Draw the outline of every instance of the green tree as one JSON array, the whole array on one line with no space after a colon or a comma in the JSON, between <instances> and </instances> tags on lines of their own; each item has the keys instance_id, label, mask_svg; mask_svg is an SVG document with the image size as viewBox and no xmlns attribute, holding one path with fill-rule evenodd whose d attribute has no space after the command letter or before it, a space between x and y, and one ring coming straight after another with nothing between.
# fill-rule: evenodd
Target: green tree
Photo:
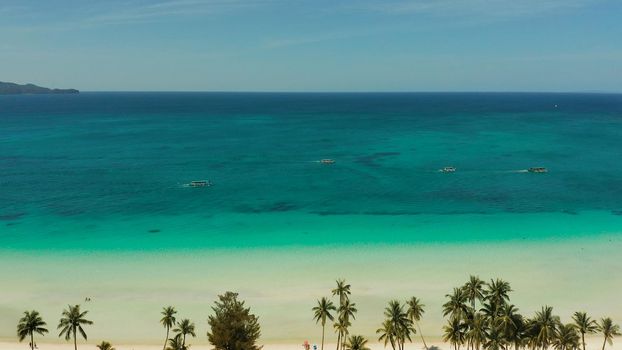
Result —
<instances>
[{"instance_id":1,"label":"green tree","mask_svg":"<svg viewBox=\"0 0 622 350\"><path fill-rule=\"evenodd\" d=\"M87 341L87 335L83 327L85 325L92 325L93 322L85 318L88 311L80 311L80 305L69 305L67 309L63 310L62 315L57 328L61 330L59 337L64 336L65 340L69 341L73 336L74 346L74 350L77 350L77 333L79 332L83 339Z\"/></svg>"},{"instance_id":2,"label":"green tree","mask_svg":"<svg viewBox=\"0 0 622 350\"><path fill-rule=\"evenodd\" d=\"M256 344L261 334L259 320L257 316L251 313L250 307L245 307L245 302L238 300L238 293L227 292L223 295L220 295L212 308L214 314L208 318L208 323L210 330L207 334L209 342L214 346L215 350L258 350L262 348Z\"/></svg>"},{"instance_id":3,"label":"green tree","mask_svg":"<svg viewBox=\"0 0 622 350\"><path fill-rule=\"evenodd\" d=\"M588 316L587 316L586 312L575 312L572 317L575 326L581 335L581 339L583 350L586 350L585 335L588 334L593 334L598 330L598 326L595 320L593 320Z\"/></svg>"},{"instance_id":4,"label":"green tree","mask_svg":"<svg viewBox=\"0 0 622 350\"><path fill-rule=\"evenodd\" d=\"M161 313L163 316L160 322L166 329L166 335L164 344L163 349L166 349L167 343L169 339L169 332L171 328L175 325L176 321L175 315L177 312L174 307L170 306L166 306L168 307L164 307Z\"/></svg>"},{"instance_id":5,"label":"green tree","mask_svg":"<svg viewBox=\"0 0 622 350\"><path fill-rule=\"evenodd\" d=\"M341 339L345 339L348 333L348 329L351 324L351 323L342 318L339 318L333 325L335 331L338 335L337 344L337 350L339 350L343 341L344 344L346 342Z\"/></svg>"},{"instance_id":6,"label":"green tree","mask_svg":"<svg viewBox=\"0 0 622 350\"><path fill-rule=\"evenodd\" d=\"M416 332L412 326L412 323L400 302L396 300L391 300L385 310L384 314L387 320L389 320L391 324L391 328L394 333L394 340L399 350L404 350L404 345L406 340L411 341L410 334Z\"/></svg>"},{"instance_id":7,"label":"green tree","mask_svg":"<svg viewBox=\"0 0 622 350\"><path fill-rule=\"evenodd\" d=\"M486 342L488 334L487 332L488 328L488 323L486 318L480 313L475 313L472 320L471 319L471 324L468 328L465 337L475 350L480 350L480 346Z\"/></svg>"},{"instance_id":8,"label":"green tree","mask_svg":"<svg viewBox=\"0 0 622 350\"><path fill-rule=\"evenodd\" d=\"M338 350L340 346L339 339L341 340L341 349L345 346L346 339L345 335L349 334L348 329L351 325L350 318L355 319L355 315L357 311L356 304L351 302L347 298L339 307L337 310L339 317L338 317L341 324L344 326L343 333L340 334L338 341Z\"/></svg>"},{"instance_id":9,"label":"green tree","mask_svg":"<svg viewBox=\"0 0 622 350\"><path fill-rule=\"evenodd\" d=\"M448 342L453 346L455 350L459 350L461 345L465 342L465 326L463 322L458 318L450 318L447 324L443 328L443 341Z\"/></svg>"},{"instance_id":10,"label":"green tree","mask_svg":"<svg viewBox=\"0 0 622 350\"><path fill-rule=\"evenodd\" d=\"M538 328L538 332L536 335L536 342L538 346L546 350L553 339L555 334L557 326L560 324L560 320L558 316L553 315L553 308L549 306L544 306L541 310L536 313L534 320L534 325Z\"/></svg>"},{"instance_id":11,"label":"green tree","mask_svg":"<svg viewBox=\"0 0 622 350\"><path fill-rule=\"evenodd\" d=\"M336 309L332 302L325 297L317 301L317 306L313 307L312 310L314 313L314 319L316 323L320 322L322 326L322 335L321 350L323 350L324 341L325 337L325 330L326 318L333 322L334 318L330 311L335 311Z\"/></svg>"},{"instance_id":12,"label":"green tree","mask_svg":"<svg viewBox=\"0 0 622 350\"><path fill-rule=\"evenodd\" d=\"M416 325L425 348L427 350L428 348L420 328L419 323L422 317L425 312L424 308L425 306L418 298L413 296L406 302L407 306L407 314L411 321Z\"/></svg>"},{"instance_id":13,"label":"green tree","mask_svg":"<svg viewBox=\"0 0 622 350\"><path fill-rule=\"evenodd\" d=\"M602 333L604 338L603 344L601 349L604 350L606 342L613 346L613 337L622 335L620 332L620 325L614 324L611 318L607 317L608 318L602 318L598 326L598 331Z\"/></svg>"},{"instance_id":14,"label":"green tree","mask_svg":"<svg viewBox=\"0 0 622 350\"><path fill-rule=\"evenodd\" d=\"M367 339L360 335L353 335L348 338L348 339L345 345L345 349L348 350L370 350L366 345L368 341Z\"/></svg>"},{"instance_id":15,"label":"green tree","mask_svg":"<svg viewBox=\"0 0 622 350\"><path fill-rule=\"evenodd\" d=\"M173 331L178 334L182 336L182 344L185 348L186 344L186 337L187 335L191 335L192 337L196 337L195 328L195 324L188 319L184 319L177 323L177 327Z\"/></svg>"},{"instance_id":16,"label":"green tree","mask_svg":"<svg viewBox=\"0 0 622 350\"><path fill-rule=\"evenodd\" d=\"M33 310L29 312L27 311L24 312L24 316L19 320L17 327L17 334L21 343L26 337L30 337L30 346L31 350L34 350L35 345L34 338L34 334L36 333L42 336L49 331L45 328L46 324L43 320L38 312Z\"/></svg>"},{"instance_id":17,"label":"green tree","mask_svg":"<svg viewBox=\"0 0 622 350\"><path fill-rule=\"evenodd\" d=\"M580 338L578 334L574 325L570 324L565 325L563 324L559 324L553 337L552 344L556 350L573 350L579 347L579 342Z\"/></svg>"},{"instance_id":18,"label":"green tree","mask_svg":"<svg viewBox=\"0 0 622 350\"><path fill-rule=\"evenodd\" d=\"M482 301L484 297L484 289L485 283L477 276L470 275L468 282L462 287L466 295L467 300L471 302L471 306L474 310L476 308L475 303L477 301Z\"/></svg>"},{"instance_id":19,"label":"green tree","mask_svg":"<svg viewBox=\"0 0 622 350\"><path fill-rule=\"evenodd\" d=\"M106 341L102 341L99 345L95 346L100 350L116 350L112 345L111 343Z\"/></svg>"},{"instance_id":20,"label":"green tree","mask_svg":"<svg viewBox=\"0 0 622 350\"><path fill-rule=\"evenodd\" d=\"M350 289L351 287L350 285L346 283L345 279L340 279L336 280L337 287L331 291L333 296L337 295L338 296L340 301L340 305L342 305L348 300L351 293Z\"/></svg>"},{"instance_id":21,"label":"green tree","mask_svg":"<svg viewBox=\"0 0 622 350\"><path fill-rule=\"evenodd\" d=\"M465 314L469 310L466 304L467 300L467 295L462 288L454 288L453 294L447 294L446 297L450 299L443 306L443 316L449 316L453 319L461 319Z\"/></svg>"},{"instance_id":22,"label":"green tree","mask_svg":"<svg viewBox=\"0 0 622 350\"><path fill-rule=\"evenodd\" d=\"M378 340L383 342L385 347L390 343L393 350L395 350L396 341L395 336L396 332L393 329L393 325L390 319L386 319L382 324L381 328L377 329L376 332L379 336Z\"/></svg>"},{"instance_id":23,"label":"green tree","mask_svg":"<svg viewBox=\"0 0 622 350\"><path fill-rule=\"evenodd\" d=\"M177 334L174 338L168 339L167 344L165 350L187 350L188 348L189 347L183 344L183 340L181 334Z\"/></svg>"}]
</instances>

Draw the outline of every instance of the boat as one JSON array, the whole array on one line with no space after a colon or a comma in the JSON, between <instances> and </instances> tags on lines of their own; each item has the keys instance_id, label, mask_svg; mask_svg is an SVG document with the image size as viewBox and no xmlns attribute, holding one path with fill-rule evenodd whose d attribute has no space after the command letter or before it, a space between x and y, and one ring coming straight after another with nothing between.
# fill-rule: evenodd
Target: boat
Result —
<instances>
[{"instance_id":1,"label":"boat","mask_svg":"<svg viewBox=\"0 0 622 350\"><path fill-rule=\"evenodd\" d=\"M321 158L320 163L325 164L331 164L335 163L335 160L331 159L322 159Z\"/></svg>"},{"instance_id":2,"label":"boat","mask_svg":"<svg viewBox=\"0 0 622 350\"><path fill-rule=\"evenodd\" d=\"M452 173L456 171L456 168L455 167L447 166L449 167L445 167L439 170L440 172L447 173Z\"/></svg>"},{"instance_id":3,"label":"boat","mask_svg":"<svg viewBox=\"0 0 622 350\"><path fill-rule=\"evenodd\" d=\"M528 172L533 173L546 173L549 171L544 167L532 167L528 169Z\"/></svg>"},{"instance_id":4,"label":"boat","mask_svg":"<svg viewBox=\"0 0 622 350\"><path fill-rule=\"evenodd\" d=\"M197 181L192 181L187 185L190 187L207 187L212 185L212 183L210 181L206 180L195 180Z\"/></svg>"}]
</instances>

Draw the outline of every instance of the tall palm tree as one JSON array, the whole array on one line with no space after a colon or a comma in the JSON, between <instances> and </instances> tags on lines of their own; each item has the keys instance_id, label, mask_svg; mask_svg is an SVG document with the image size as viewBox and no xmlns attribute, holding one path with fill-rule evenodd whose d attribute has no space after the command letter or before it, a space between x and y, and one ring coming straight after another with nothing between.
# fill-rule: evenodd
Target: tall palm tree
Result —
<instances>
[{"instance_id":1,"label":"tall palm tree","mask_svg":"<svg viewBox=\"0 0 622 350\"><path fill-rule=\"evenodd\" d=\"M392 300L385 309L384 316L391 322L396 344L399 350L403 350L406 339L407 340L411 341L410 334L415 332L412 323L400 302L396 300Z\"/></svg>"},{"instance_id":2,"label":"tall palm tree","mask_svg":"<svg viewBox=\"0 0 622 350\"><path fill-rule=\"evenodd\" d=\"M173 331L178 334L182 336L182 344L185 348L186 344L186 335L191 335L192 337L196 337L195 330L195 324L188 319L184 319L177 323L177 327Z\"/></svg>"},{"instance_id":3,"label":"tall palm tree","mask_svg":"<svg viewBox=\"0 0 622 350\"><path fill-rule=\"evenodd\" d=\"M189 349L183 344L183 342L181 334L177 334L174 338L168 339L167 346L164 350L185 350Z\"/></svg>"},{"instance_id":4,"label":"tall palm tree","mask_svg":"<svg viewBox=\"0 0 622 350\"><path fill-rule=\"evenodd\" d=\"M607 317L608 318L602 318L598 326L598 330L603 334L604 339L602 347L602 350L604 350L606 342L613 346L613 337L622 335L620 332L620 325L614 324L611 318Z\"/></svg>"},{"instance_id":5,"label":"tall palm tree","mask_svg":"<svg viewBox=\"0 0 622 350\"><path fill-rule=\"evenodd\" d=\"M351 303L349 299L346 299L339 307L337 310L339 317L340 323L344 325L344 333L340 334L342 336L339 337L337 348L343 348L345 345L346 339L344 335L349 333L348 329L351 325L350 318L355 319L355 315L358 310L355 303ZM339 339L341 342L341 347L340 344Z\"/></svg>"},{"instance_id":6,"label":"tall palm tree","mask_svg":"<svg viewBox=\"0 0 622 350\"><path fill-rule=\"evenodd\" d=\"M464 343L465 338L465 334L464 332L465 326L459 318L450 318L447 324L443 328L444 333L443 336L443 341L448 342L453 345L455 350L459 350L461 345Z\"/></svg>"},{"instance_id":7,"label":"tall palm tree","mask_svg":"<svg viewBox=\"0 0 622 350\"><path fill-rule=\"evenodd\" d=\"M498 327L492 327L488 333L487 341L484 344L484 348L488 350L498 350L505 349L507 343L502 333Z\"/></svg>"},{"instance_id":8,"label":"tall palm tree","mask_svg":"<svg viewBox=\"0 0 622 350\"><path fill-rule=\"evenodd\" d=\"M585 339L585 334L590 334L594 333L598 330L598 326L595 320L593 320L588 316L587 316L586 312L575 312L572 317L575 326L581 335L581 339L583 350L585 350L586 346Z\"/></svg>"},{"instance_id":9,"label":"tall palm tree","mask_svg":"<svg viewBox=\"0 0 622 350\"><path fill-rule=\"evenodd\" d=\"M348 300L351 293L350 289L351 287L350 285L346 283L345 279L340 279L336 280L337 287L331 291L333 296L337 295L338 296L340 301L340 305L342 305Z\"/></svg>"},{"instance_id":10,"label":"tall palm tree","mask_svg":"<svg viewBox=\"0 0 622 350\"><path fill-rule=\"evenodd\" d=\"M322 326L322 337L321 350L323 350L324 341L325 337L325 330L326 318L333 322L334 318L330 311L335 311L336 309L332 302L325 297L317 301L317 306L313 307L312 310L314 313L314 319L316 323L320 322Z\"/></svg>"},{"instance_id":11,"label":"tall palm tree","mask_svg":"<svg viewBox=\"0 0 622 350\"><path fill-rule=\"evenodd\" d=\"M395 336L395 332L393 329L393 325L390 319L386 319L382 324L381 328L377 329L376 332L379 336L378 340L383 341L385 348L388 342L390 343L393 350L395 350L396 341Z\"/></svg>"},{"instance_id":12,"label":"tall palm tree","mask_svg":"<svg viewBox=\"0 0 622 350\"><path fill-rule=\"evenodd\" d=\"M413 296L406 302L407 306L407 315L416 326L418 330L423 343L426 350L428 349L427 345L420 329L419 322L425 312L424 308L425 306L418 298Z\"/></svg>"},{"instance_id":13,"label":"tall palm tree","mask_svg":"<svg viewBox=\"0 0 622 350\"><path fill-rule=\"evenodd\" d=\"M46 324L43 320L38 312L33 310L29 312L27 311L24 312L24 316L19 320L17 327L17 333L20 342L24 340L27 336L30 338L30 346L31 350L34 350L34 332L43 336L43 335L49 331L45 328Z\"/></svg>"},{"instance_id":14,"label":"tall palm tree","mask_svg":"<svg viewBox=\"0 0 622 350\"><path fill-rule=\"evenodd\" d=\"M112 345L111 343L106 341L102 341L99 345L95 346L100 350L116 350Z\"/></svg>"},{"instance_id":15,"label":"tall palm tree","mask_svg":"<svg viewBox=\"0 0 622 350\"><path fill-rule=\"evenodd\" d=\"M557 328L554 336L552 342L553 345L556 350L573 350L579 347L579 336L574 325L570 324L565 325L560 323Z\"/></svg>"},{"instance_id":16,"label":"tall palm tree","mask_svg":"<svg viewBox=\"0 0 622 350\"><path fill-rule=\"evenodd\" d=\"M514 305L510 304L504 304L501 308L498 316L495 321L495 326L499 328L506 340L510 342L515 343L517 339L518 333L519 328L522 321L522 316L518 313L518 309Z\"/></svg>"},{"instance_id":17,"label":"tall palm tree","mask_svg":"<svg viewBox=\"0 0 622 350\"><path fill-rule=\"evenodd\" d=\"M475 310L475 301L482 301L484 297L484 288L485 282L481 280L478 276L471 275L468 282L463 286L463 288L467 296L467 298L471 303L471 307Z\"/></svg>"},{"instance_id":18,"label":"tall palm tree","mask_svg":"<svg viewBox=\"0 0 622 350\"><path fill-rule=\"evenodd\" d=\"M345 346L345 350L371 350L366 345L368 341L367 339L360 335L354 335L349 337L347 341Z\"/></svg>"},{"instance_id":19,"label":"tall palm tree","mask_svg":"<svg viewBox=\"0 0 622 350\"><path fill-rule=\"evenodd\" d=\"M337 346L337 350L338 350L342 347L342 343L345 343L345 339L348 333L348 329L351 324L350 322L342 318L339 318L333 325L334 328L336 333L338 333Z\"/></svg>"},{"instance_id":20,"label":"tall palm tree","mask_svg":"<svg viewBox=\"0 0 622 350\"><path fill-rule=\"evenodd\" d=\"M77 350L77 333L79 332L84 339L87 340L87 335L82 326L85 325L92 325L93 322L85 318L88 311L80 311L80 305L69 305L67 309L63 310L61 319L60 320L57 329L61 329L59 337L65 336L65 340L69 341L71 337L73 337L74 343L74 350Z\"/></svg>"},{"instance_id":21,"label":"tall palm tree","mask_svg":"<svg viewBox=\"0 0 622 350\"><path fill-rule=\"evenodd\" d=\"M538 328L538 332L536 336L536 343L543 349L547 349L555 334L557 325L560 324L560 320L558 316L553 315L553 308L549 306L543 306L541 311L537 311L534 319L534 323Z\"/></svg>"},{"instance_id":22,"label":"tall palm tree","mask_svg":"<svg viewBox=\"0 0 622 350\"><path fill-rule=\"evenodd\" d=\"M163 316L160 322L166 329L166 336L163 348L165 350L166 348L169 337L169 333L170 329L174 326L176 322L176 318L175 315L177 312L174 307L170 306L166 306L168 307L164 307L161 313Z\"/></svg>"},{"instance_id":23,"label":"tall palm tree","mask_svg":"<svg viewBox=\"0 0 622 350\"><path fill-rule=\"evenodd\" d=\"M488 331L488 323L486 318L480 313L475 313L471 322L470 326L467 331L464 337L467 339L474 349L479 350L481 345L485 343L488 336L487 329Z\"/></svg>"},{"instance_id":24,"label":"tall palm tree","mask_svg":"<svg viewBox=\"0 0 622 350\"><path fill-rule=\"evenodd\" d=\"M501 306L506 303L509 299L509 294L512 290L509 283L501 279L492 280L491 278L491 282L487 286L485 293L485 299L489 301L494 307L495 313L495 317L496 319L496 314Z\"/></svg>"},{"instance_id":25,"label":"tall palm tree","mask_svg":"<svg viewBox=\"0 0 622 350\"><path fill-rule=\"evenodd\" d=\"M468 308L466 304L467 300L467 296L462 288L454 288L453 294L447 294L446 297L450 299L443 306L443 317L448 315L452 318L460 319L467 312Z\"/></svg>"}]
</instances>

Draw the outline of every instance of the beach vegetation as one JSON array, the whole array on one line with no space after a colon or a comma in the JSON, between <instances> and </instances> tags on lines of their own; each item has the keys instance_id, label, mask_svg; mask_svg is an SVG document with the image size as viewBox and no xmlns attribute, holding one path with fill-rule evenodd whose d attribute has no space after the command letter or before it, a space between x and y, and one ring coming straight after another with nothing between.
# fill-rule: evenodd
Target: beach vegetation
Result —
<instances>
[{"instance_id":1,"label":"beach vegetation","mask_svg":"<svg viewBox=\"0 0 622 350\"><path fill-rule=\"evenodd\" d=\"M60 329L59 337L64 337L68 341L73 337L74 346L74 350L77 350L77 335L80 334L84 340L87 340L87 335L83 327L84 326L93 324L93 322L84 318L89 311L81 311L80 305L69 305L67 309L63 310L61 318L56 329Z\"/></svg>"},{"instance_id":2,"label":"beach vegetation","mask_svg":"<svg viewBox=\"0 0 622 350\"><path fill-rule=\"evenodd\" d=\"M103 341L99 344L95 346L100 350L116 350L109 341Z\"/></svg>"},{"instance_id":3,"label":"beach vegetation","mask_svg":"<svg viewBox=\"0 0 622 350\"><path fill-rule=\"evenodd\" d=\"M162 315L160 322L166 329L166 335L164 344L163 349L166 350L166 348L169 338L169 332L172 327L176 324L176 318L175 316L177 312L174 307L170 306L166 306L168 307L164 307L161 313Z\"/></svg>"},{"instance_id":4,"label":"beach vegetation","mask_svg":"<svg viewBox=\"0 0 622 350\"><path fill-rule=\"evenodd\" d=\"M209 330L207 334L209 342L213 345L215 350L260 350L262 347L256 344L261 334L258 316L251 313L250 307L245 307L244 301L238 300L238 293L227 292L223 295L220 295L212 308L214 314L208 317Z\"/></svg>"},{"instance_id":5,"label":"beach vegetation","mask_svg":"<svg viewBox=\"0 0 622 350\"><path fill-rule=\"evenodd\" d=\"M45 328L47 324L43 320L38 311L32 310L34 311L25 311L23 317L18 321L17 330L17 334L20 342L24 340L27 336L30 340L29 347L30 345L31 350L35 349L34 333L44 336L43 335L47 333L49 329Z\"/></svg>"}]
</instances>

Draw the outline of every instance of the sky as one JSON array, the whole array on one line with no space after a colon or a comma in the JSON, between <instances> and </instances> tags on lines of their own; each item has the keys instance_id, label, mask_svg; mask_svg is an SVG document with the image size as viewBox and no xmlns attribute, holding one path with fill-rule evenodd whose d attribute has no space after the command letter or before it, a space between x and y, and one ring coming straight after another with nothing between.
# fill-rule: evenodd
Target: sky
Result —
<instances>
[{"instance_id":1,"label":"sky","mask_svg":"<svg viewBox=\"0 0 622 350\"><path fill-rule=\"evenodd\" d=\"M0 0L0 80L90 91L566 91L622 92L622 0L218 0Z\"/></svg>"}]
</instances>

